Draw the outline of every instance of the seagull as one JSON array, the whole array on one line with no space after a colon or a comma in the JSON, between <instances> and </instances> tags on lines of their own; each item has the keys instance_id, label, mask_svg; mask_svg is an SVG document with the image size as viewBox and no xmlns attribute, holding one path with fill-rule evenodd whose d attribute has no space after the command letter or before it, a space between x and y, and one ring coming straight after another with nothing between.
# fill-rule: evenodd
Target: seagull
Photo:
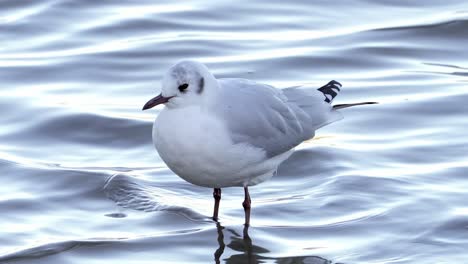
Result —
<instances>
[{"instance_id":1,"label":"seagull","mask_svg":"<svg viewBox=\"0 0 468 264\"><path fill-rule=\"evenodd\" d=\"M244 188L244 200L242 204L245 212L245 226L250 226L251 200L248 187L261 183L271 178L277 170L278 166L292 154L295 147L304 141L313 138L317 129L341 119L342 115L336 110L348 107L376 103L370 102L331 105L343 86L338 82L333 80L318 89L308 85L279 89L269 85L257 83L251 80L235 78L216 78L204 64L194 61L181 61L170 68L163 77L161 93L147 102L141 110L146 110L161 104L165 106L154 121L152 132L153 143L161 158L174 173L189 183L213 189L214 207L212 219L217 222L222 188L238 186Z\"/></svg>"}]
</instances>

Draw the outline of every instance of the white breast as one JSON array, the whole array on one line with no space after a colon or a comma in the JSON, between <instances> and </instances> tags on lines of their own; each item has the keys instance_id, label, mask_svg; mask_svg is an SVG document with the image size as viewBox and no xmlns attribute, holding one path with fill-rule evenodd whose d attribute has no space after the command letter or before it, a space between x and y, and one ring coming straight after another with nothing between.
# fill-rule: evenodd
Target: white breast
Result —
<instances>
[{"instance_id":1,"label":"white breast","mask_svg":"<svg viewBox=\"0 0 468 264\"><path fill-rule=\"evenodd\" d=\"M252 185L259 183L270 178L279 164L292 153L288 152L268 160L263 150L242 143L238 144L233 143L223 122L215 116L205 112L199 106L192 106L183 108L171 109L165 108L158 116L153 127L153 142L160 156L172 171L185 180L196 185L215 188Z\"/></svg>"}]
</instances>

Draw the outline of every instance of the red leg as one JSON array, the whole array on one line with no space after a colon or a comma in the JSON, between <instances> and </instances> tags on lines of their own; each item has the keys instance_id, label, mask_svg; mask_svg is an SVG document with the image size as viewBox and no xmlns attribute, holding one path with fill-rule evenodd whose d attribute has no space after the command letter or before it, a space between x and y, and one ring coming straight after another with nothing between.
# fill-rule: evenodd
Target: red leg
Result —
<instances>
[{"instance_id":1,"label":"red leg","mask_svg":"<svg viewBox=\"0 0 468 264\"><path fill-rule=\"evenodd\" d=\"M213 220L216 221L218 221L218 216L219 206L221 198L221 189L219 188L214 188L213 195L213 196L215 200L213 216Z\"/></svg>"},{"instance_id":2,"label":"red leg","mask_svg":"<svg viewBox=\"0 0 468 264\"><path fill-rule=\"evenodd\" d=\"M251 201L248 189L247 185L246 187L245 185L244 190L245 196L244 201L242 204L244 208L245 214L245 225L248 226L249 226L250 222Z\"/></svg>"}]
</instances>

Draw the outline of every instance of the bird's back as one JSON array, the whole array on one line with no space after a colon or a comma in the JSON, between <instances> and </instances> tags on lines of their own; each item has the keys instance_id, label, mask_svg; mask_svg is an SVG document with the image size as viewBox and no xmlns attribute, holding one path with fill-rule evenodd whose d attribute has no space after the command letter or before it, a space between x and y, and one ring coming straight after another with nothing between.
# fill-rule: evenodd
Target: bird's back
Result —
<instances>
[{"instance_id":1,"label":"bird's back","mask_svg":"<svg viewBox=\"0 0 468 264\"><path fill-rule=\"evenodd\" d=\"M243 79L219 79L220 91L220 97L215 107L217 112L226 123L231 137L234 143L246 143L254 146L263 149L269 158L286 152L298 145L302 142L313 137L316 129L341 118L340 114L332 109L330 104L333 98L326 103L327 93L333 92L334 88L321 91L316 88L304 87L293 87L280 90L270 86Z\"/></svg>"}]
</instances>

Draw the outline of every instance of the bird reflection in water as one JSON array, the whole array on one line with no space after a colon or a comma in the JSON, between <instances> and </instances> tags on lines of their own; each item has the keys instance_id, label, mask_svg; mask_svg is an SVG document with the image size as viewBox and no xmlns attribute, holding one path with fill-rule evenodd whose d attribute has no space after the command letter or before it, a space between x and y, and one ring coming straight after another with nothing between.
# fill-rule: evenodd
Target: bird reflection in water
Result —
<instances>
[{"instance_id":1,"label":"bird reflection in water","mask_svg":"<svg viewBox=\"0 0 468 264\"><path fill-rule=\"evenodd\" d=\"M263 263L268 260L273 260L277 263L287 263L322 264L330 264L334 262L318 256L303 256L283 257L277 258L264 256L261 254L271 253L268 249L253 244L252 240L248 233L249 226L244 226L243 232L242 236L233 229L224 227L218 222L217 224L216 222L218 247L214 253L215 264L224 263L232 264L245 263ZM225 229L230 235L230 243L226 246L236 252L241 252L238 254L233 254L222 259L221 258L225 251L226 245L224 241L224 235ZM335 263L339 264L343 263Z\"/></svg>"},{"instance_id":2,"label":"bird reflection in water","mask_svg":"<svg viewBox=\"0 0 468 264\"><path fill-rule=\"evenodd\" d=\"M216 223L218 236L218 247L214 254L215 263L221 263L220 260L224 252L226 246L224 242L224 229L231 234L229 243L227 247L237 252L242 252L239 254L234 254L230 256L225 259L225 263L259 263L259 259L266 259L258 254L264 253L268 253L268 250L259 246L253 245L252 240L248 234L248 230L249 226L244 226L243 232L242 236L232 229L223 227L219 222Z\"/></svg>"}]
</instances>

